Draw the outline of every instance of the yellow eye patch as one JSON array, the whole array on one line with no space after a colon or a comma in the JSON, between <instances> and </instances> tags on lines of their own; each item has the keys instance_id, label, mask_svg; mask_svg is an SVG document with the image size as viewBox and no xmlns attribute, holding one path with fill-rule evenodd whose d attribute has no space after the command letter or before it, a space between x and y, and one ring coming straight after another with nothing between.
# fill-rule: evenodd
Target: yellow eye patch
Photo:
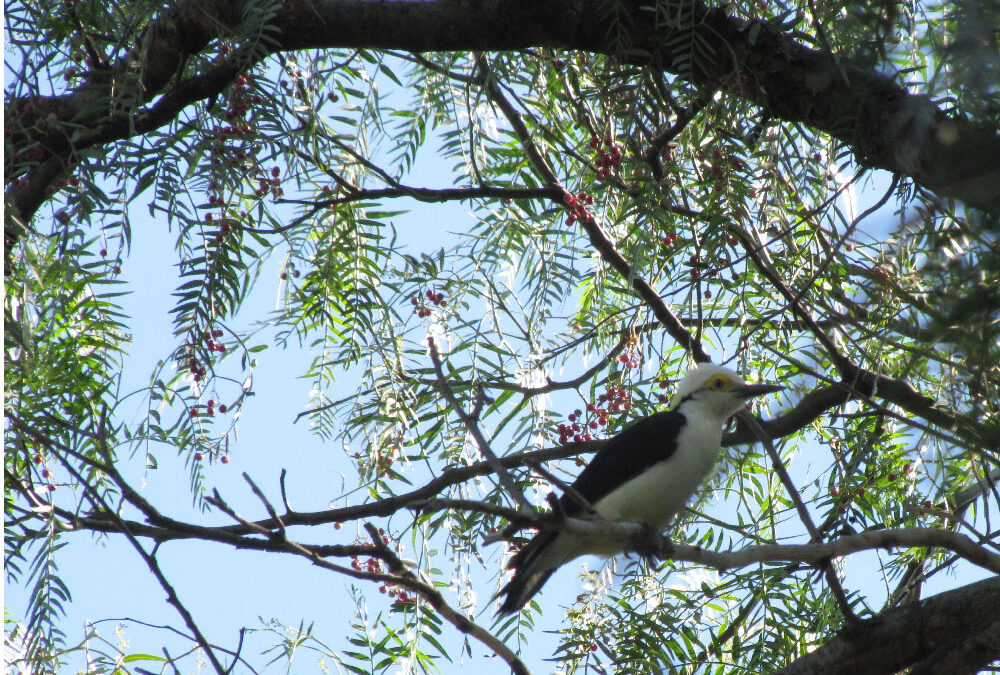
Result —
<instances>
[{"instance_id":1,"label":"yellow eye patch","mask_svg":"<svg viewBox=\"0 0 1000 675\"><path fill-rule=\"evenodd\" d=\"M705 386L710 390L719 391L726 391L732 388L733 384L730 378L724 375L715 375L708 380Z\"/></svg>"}]
</instances>

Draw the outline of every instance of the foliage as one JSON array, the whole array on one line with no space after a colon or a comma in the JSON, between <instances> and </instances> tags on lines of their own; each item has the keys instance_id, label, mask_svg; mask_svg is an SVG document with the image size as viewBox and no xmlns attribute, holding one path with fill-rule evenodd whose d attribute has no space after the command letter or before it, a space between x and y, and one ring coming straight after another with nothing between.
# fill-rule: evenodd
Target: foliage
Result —
<instances>
[{"instance_id":1,"label":"foliage","mask_svg":"<svg viewBox=\"0 0 1000 675\"><path fill-rule=\"evenodd\" d=\"M377 45L286 50L287 23L312 11L310 2L246 1L237 17L220 7L74 1L7 4L5 366L5 570L8 583L28 590L26 613L5 628L26 672L54 672L84 657L87 672L140 672L133 662L259 670L303 656L343 672L447 672L473 653L497 654L516 670L539 620L560 613L541 595L517 618L489 620L505 554L483 544L483 534L503 531L522 491L538 506L557 478L570 480L603 437L666 404L671 384L700 353L788 390L758 415L773 420L766 442L735 426L717 478L670 535L676 545L723 553L759 544L806 544L911 528L961 535L996 556L997 452L1000 433L1000 260L995 213L966 206L906 175L875 172L844 138L771 113L753 92L760 74L748 68L706 85L717 47L700 30L715 19L661 0L648 9L668 37L654 55L639 44L633 3L594 2L608 26L607 49L537 46L511 51L404 51ZM558 622L560 672L765 672L793 664L850 624L907 603L932 578L971 570L967 557L933 539L866 559L887 582L874 589L858 565L781 557L716 573L681 556L657 561L620 558L586 577L583 594ZM753 35L764 24L839 64L871 70L932 98L945 116L997 127L997 11L991 2L854 3L828 0L815 3L735 3L729 11ZM162 568L174 538L299 556L355 584L341 639L272 620L242 630L267 646L257 662L238 645L210 644ZM260 415L253 376L259 360L280 358L276 346L310 356L300 377L313 389L307 417L321 453L342 452L343 486L331 485L329 509L307 512L277 505L247 476L257 511L239 516L213 485L205 469L249 451L254 440L237 436L241 415ZM168 653L154 631L136 653L91 631L78 643L61 622L72 593L60 576L61 549L81 529L128 541L181 615L183 649ZM174 239L170 345L144 387L135 388L130 358L155 348L134 342L122 298L139 287L127 267L133 244L151 228L168 228ZM187 473L188 498L205 514L184 522L164 515L172 505L151 503L135 483L173 485L177 457ZM453 202L469 211L421 250L400 224L410 211L430 220ZM358 535L304 545L302 526L350 523ZM176 68L158 52L158 36L181 27L187 49ZM252 298L278 288L279 308L268 314ZM45 198L25 210L41 180Z\"/></svg>"}]
</instances>

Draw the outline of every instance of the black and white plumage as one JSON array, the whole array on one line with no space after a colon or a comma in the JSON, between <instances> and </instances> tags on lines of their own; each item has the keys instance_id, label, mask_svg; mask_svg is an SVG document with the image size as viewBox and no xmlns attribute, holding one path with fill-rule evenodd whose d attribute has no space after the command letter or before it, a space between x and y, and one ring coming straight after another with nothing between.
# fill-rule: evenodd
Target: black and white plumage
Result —
<instances>
[{"instance_id":1,"label":"black and white plumage","mask_svg":"<svg viewBox=\"0 0 1000 675\"><path fill-rule=\"evenodd\" d=\"M689 371L680 383L669 410L657 413L634 423L609 440L593 458L571 486L604 519L641 522L660 532L684 506L710 472L719 454L724 425L750 398L782 389L772 385L748 385L732 370L712 364L702 364ZM507 614L517 611L533 597L556 569L571 560L585 554L612 555L621 551L621 544L616 538L595 538L567 532L545 530L540 532L513 557L508 567L515 570L513 578L499 593L503 598L498 613ZM579 515L584 509L576 500L565 494L558 501L567 516Z\"/></svg>"}]
</instances>

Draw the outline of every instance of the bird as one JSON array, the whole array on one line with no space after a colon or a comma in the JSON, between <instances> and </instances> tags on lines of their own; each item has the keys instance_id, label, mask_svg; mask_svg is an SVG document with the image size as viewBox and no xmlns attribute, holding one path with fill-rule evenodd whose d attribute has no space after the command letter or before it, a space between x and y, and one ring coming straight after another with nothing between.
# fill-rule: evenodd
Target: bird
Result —
<instances>
[{"instance_id":1,"label":"bird","mask_svg":"<svg viewBox=\"0 0 1000 675\"><path fill-rule=\"evenodd\" d=\"M703 363L689 370L681 381L668 409L638 420L607 441L571 485L574 494L568 491L559 498L559 505L567 517L587 517L586 509L577 496L581 497L605 520L638 522L660 533L685 505L712 469L720 453L723 428L728 419L746 405L749 399L784 389L772 384L748 384L732 369L709 363ZM615 537L602 538L543 528L511 558L507 568L514 570L514 575L496 596L503 597L497 615L513 614L524 606L560 566L582 555L593 554L609 556L622 551L621 540Z\"/></svg>"}]
</instances>

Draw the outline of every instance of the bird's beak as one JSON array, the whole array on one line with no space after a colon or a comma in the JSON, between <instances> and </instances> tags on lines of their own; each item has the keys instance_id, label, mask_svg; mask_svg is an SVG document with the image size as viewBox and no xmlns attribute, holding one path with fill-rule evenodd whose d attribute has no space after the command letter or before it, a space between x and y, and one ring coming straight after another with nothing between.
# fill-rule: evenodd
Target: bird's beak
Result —
<instances>
[{"instance_id":1,"label":"bird's beak","mask_svg":"<svg viewBox=\"0 0 1000 675\"><path fill-rule=\"evenodd\" d=\"M749 384L737 387L734 387L731 391L740 398L748 399L762 395L779 391L784 389L783 386L764 384Z\"/></svg>"}]
</instances>

